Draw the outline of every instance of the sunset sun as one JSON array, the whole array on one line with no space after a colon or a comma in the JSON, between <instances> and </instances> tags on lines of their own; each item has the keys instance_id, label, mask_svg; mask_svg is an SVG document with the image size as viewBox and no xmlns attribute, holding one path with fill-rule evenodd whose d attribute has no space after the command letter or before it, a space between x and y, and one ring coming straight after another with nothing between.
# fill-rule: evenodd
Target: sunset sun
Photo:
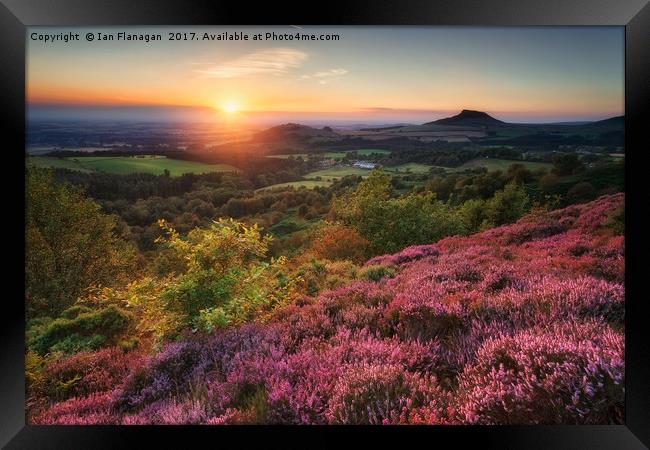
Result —
<instances>
[{"instance_id":1,"label":"sunset sun","mask_svg":"<svg viewBox=\"0 0 650 450\"><path fill-rule=\"evenodd\" d=\"M239 111L239 106L236 102L230 101L229 101L222 104L221 109L225 112L230 114Z\"/></svg>"}]
</instances>

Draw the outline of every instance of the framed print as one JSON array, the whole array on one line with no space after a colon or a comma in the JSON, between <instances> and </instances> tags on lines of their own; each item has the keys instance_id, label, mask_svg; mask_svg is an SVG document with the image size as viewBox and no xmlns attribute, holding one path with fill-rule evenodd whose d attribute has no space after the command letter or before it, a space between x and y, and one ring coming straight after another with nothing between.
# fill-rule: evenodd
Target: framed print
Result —
<instances>
[{"instance_id":1,"label":"framed print","mask_svg":"<svg viewBox=\"0 0 650 450\"><path fill-rule=\"evenodd\" d=\"M6 181L7 242L25 238L7 257L17 274L8 280L16 295L6 295L2 347L2 444L9 448L131 447L140 439L178 448L197 440L247 446L255 439L286 444L287 437L330 447L358 432L374 444L395 445L411 439L502 448L642 449L648 446L648 352L644 345L644 162L647 139L649 8L645 2L484 2L330 3L308 13L273 4L251 12L251 6L203 2L5 1L1 11L3 116L6 132Z\"/></svg>"}]
</instances>

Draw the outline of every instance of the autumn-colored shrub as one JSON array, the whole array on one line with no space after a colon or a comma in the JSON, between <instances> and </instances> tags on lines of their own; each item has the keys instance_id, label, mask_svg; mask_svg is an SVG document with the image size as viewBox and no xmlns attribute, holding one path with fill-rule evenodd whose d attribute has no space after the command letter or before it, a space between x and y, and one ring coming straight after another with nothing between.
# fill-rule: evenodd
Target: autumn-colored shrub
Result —
<instances>
[{"instance_id":1,"label":"autumn-colored shrub","mask_svg":"<svg viewBox=\"0 0 650 450\"><path fill-rule=\"evenodd\" d=\"M310 248L319 259L340 260L346 259L356 262L360 262L364 260L367 254L369 242L358 233L354 228L339 224L329 224L317 230L316 236L312 242Z\"/></svg>"}]
</instances>

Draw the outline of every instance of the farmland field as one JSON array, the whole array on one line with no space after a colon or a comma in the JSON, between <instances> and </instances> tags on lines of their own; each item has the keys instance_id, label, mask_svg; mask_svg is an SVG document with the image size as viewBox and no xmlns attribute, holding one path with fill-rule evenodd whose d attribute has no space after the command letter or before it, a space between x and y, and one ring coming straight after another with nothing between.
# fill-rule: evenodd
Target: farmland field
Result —
<instances>
[{"instance_id":1,"label":"farmland field","mask_svg":"<svg viewBox=\"0 0 650 450\"><path fill-rule=\"evenodd\" d=\"M384 155L389 154L392 152L390 150L380 149L361 149L357 150L353 150L351 151L356 151L359 155L363 156L376 155Z\"/></svg>"},{"instance_id":2,"label":"farmland field","mask_svg":"<svg viewBox=\"0 0 650 450\"><path fill-rule=\"evenodd\" d=\"M310 154L304 153L298 153L294 154L281 154L267 155L267 157L271 158L284 159L288 159L292 157L296 157L294 158L301 157L306 157Z\"/></svg>"},{"instance_id":3,"label":"farmland field","mask_svg":"<svg viewBox=\"0 0 650 450\"><path fill-rule=\"evenodd\" d=\"M289 154L267 155L271 158L287 159L291 157L301 157L305 158L311 155L316 156L322 156L326 158L335 159L343 159L347 153L356 152L360 156L383 155L389 154L392 152L390 150L380 149L375 149L370 148L370 149L347 150L341 151L334 151L322 153L303 153Z\"/></svg>"},{"instance_id":4,"label":"farmland field","mask_svg":"<svg viewBox=\"0 0 650 450\"><path fill-rule=\"evenodd\" d=\"M74 160L66 158L45 157L39 156L36 156L27 158L27 164L33 166L43 168L58 168L74 170L85 172L93 172L93 170L89 168L83 166L79 163Z\"/></svg>"},{"instance_id":5,"label":"farmland field","mask_svg":"<svg viewBox=\"0 0 650 450\"><path fill-rule=\"evenodd\" d=\"M211 172L236 171L235 167L225 164L206 164L198 162L170 159L164 156L144 155L140 157L123 156L113 157L70 157L66 158L44 157L30 157L27 163L40 167L64 168L88 172L97 171L119 174L140 173L148 173L156 175L163 175L165 168L169 171L171 176L179 176L185 173L194 173L198 174Z\"/></svg>"},{"instance_id":6,"label":"farmland field","mask_svg":"<svg viewBox=\"0 0 650 450\"><path fill-rule=\"evenodd\" d=\"M496 159L477 158L469 161L457 168L457 170L462 170L467 168L484 167L490 171L501 170L507 170L510 165L515 164L523 164L527 169L532 170L543 168L548 170L552 167L551 163L525 161Z\"/></svg>"},{"instance_id":7,"label":"farmland field","mask_svg":"<svg viewBox=\"0 0 650 450\"><path fill-rule=\"evenodd\" d=\"M429 173L430 169L435 166L425 164L415 163L407 163L396 166L386 167L383 169L388 172L395 172L404 173L408 172L418 174L423 174ZM442 168L447 170L449 168Z\"/></svg>"},{"instance_id":8,"label":"farmland field","mask_svg":"<svg viewBox=\"0 0 650 450\"><path fill-rule=\"evenodd\" d=\"M310 189L317 187L328 187L333 183L330 181L302 180L304 181L298 181L282 183L267 186L257 190L262 191L277 188L291 187L298 188L304 187Z\"/></svg>"},{"instance_id":9,"label":"farmland field","mask_svg":"<svg viewBox=\"0 0 650 450\"><path fill-rule=\"evenodd\" d=\"M309 179L313 179L319 177L326 180L329 179L338 179L347 176L351 175L368 176L371 172L371 170L352 167L335 167L316 171L306 174L305 178Z\"/></svg>"}]
</instances>

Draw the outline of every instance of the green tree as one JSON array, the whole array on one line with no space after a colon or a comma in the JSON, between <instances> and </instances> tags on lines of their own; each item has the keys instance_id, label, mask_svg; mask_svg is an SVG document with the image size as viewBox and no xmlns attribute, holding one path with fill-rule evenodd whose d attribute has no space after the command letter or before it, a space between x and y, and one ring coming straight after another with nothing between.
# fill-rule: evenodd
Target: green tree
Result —
<instances>
[{"instance_id":1,"label":"green tree","mask_svg":"<svg viewBox=\"0 0 650 450\"><path fill-rule=\"evenodd\" d=\"M594 186L590 183L585 181L577 183L568 190L566 197L567 202L572 203L576 203L581 202L588 201L593 199L595 195L595 190Z\"/></svg>"},{"instance_id":2,"label":"green tree","mask_svg":"<svg viewBox=\"0 0 650 450\"><path fill-rule=\"evenodd\" d=\"M466 227L469 232L475 232L480 230L486 217L486 201L481 199L472 199L463 203L459 208L459 213Z\"/></svg>"},{"instance_id":3,"label":"green tree","mask_svg":"<svg viewBox=\"0 0 650 450\"><path fill-rule=\"evenodd\" d=\"M530 200L523 186L518 185L514 183L510 183L505 186L503 190L498 191L486 202L485 221L482 228L488 228L514 222L527 212L530 206Z\"/></svg>"},{"instance_id":4,"label":"green tree","mask_svg":"<svg viewBox=\"0 0 650 450\"><path fill-rule=\"evenodd\" d=\"M53 181L51 172L43 169L29 168L26 174L26 247L25 260L26 281L25 288L27 317L47 316L56 317L64 310L71 306L87 287L94 285L114 285L124 283L135 268L136 256L134 247L119 237L115 231L117 222L114 217L102 213L98 204L84 196L80 190L68 185L57 184Z\"/></svg>"},{"instance_id":5,"label":"green tree","mask_svg":"<svg viewBox=\"0 0 650 450\"><path fill-rule=\"evenodd\" d=\"M559 183L559 178L556 174L552 173L548 173L540 178L539 182L539 186L541 190L545 193L550 193L555 190Z\"/></svg>"},{"instance_id":6,"label":"green tree","mask_svg":"<svg viewBox=\"0 0 650 450\"><path fill-rule=\"evenodd\" d=\"M376 170L353 190L334 200L332 208L334 216L346 224L356 227L360 234L370 242L370 249L373 254L395 252L406 246L433 242L445 236L465 232L462 220L455 209L444 203L436 200L433 193L422 194L411 193L399 198L391 198L392 188L389 176Z\"/></svg>"},{"instance_id":7,"label":"green tree","mask_svg":"<svg viewBox=\"0 0 650 450\"><path fill-rule=\"evenodd\" d=\"M570 175L579 172L584 169L584 165L577 154L571 153L566 154L558 154L553 157L553 173L554 173L560 176L565 175Z\"/></svg>"}]
</instances>

